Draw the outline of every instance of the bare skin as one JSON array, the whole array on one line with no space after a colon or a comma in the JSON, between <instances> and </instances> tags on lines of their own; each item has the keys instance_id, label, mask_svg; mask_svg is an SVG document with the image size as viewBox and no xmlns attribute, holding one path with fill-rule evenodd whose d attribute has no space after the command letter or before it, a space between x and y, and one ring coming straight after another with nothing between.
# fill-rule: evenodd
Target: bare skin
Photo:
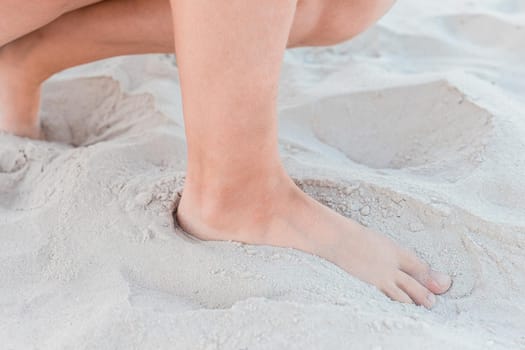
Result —
<instances>
[{"instance_id":1,"label":"bare skin","mask_svg":"<svg viewBox=\"0 0 525 350\"><path fill-rule=\"evenodd\" d=\"M0 14L4 14L0 18L0 47L22 36L47 24L66 13L97 2L102 0L56 0L34 1L6 0L0 1Z\"/></svg>"},{"instance_id":2,"label":"bare skin","mask_svg":"<svg viewBox=\"0 0 525 350\"><path fill-rule=\"evenodd\" d=\"M171 7L167 0L116 0L104 2L68 13L50 24L7 45L0 50L0 128L23 136L36 137L39 132L37 116L40 84L51 75L66 68L103 58L127 54L163 52L173 52L175 42L181 79L188 151L188 173L183 195L177 213L179 224L188 232L204 240L232 240L255 244L292 247L326 258L360 279L374 285L394 300L433 307L436 294L444 293L452 282L447 275L433 271L413 253L398 246L393 241L338 214L307 196L293 182L285 172L278 154L276 100L280 67L285 48L293 46L333 44L356 35L380 17L391 6L392 0L316 1L270 0L263 2L240 0L171 0ZM68 52L67 57L55 53Z\"/></svg>"},{"instance_id":3,"label":"bare skin","mask_svg":"<svg viewBox=\"0 0 525 350\"><path fill-rule=\"evenodd\" d=\"M45 80L55 73L74 66L113 56L147 53L166 53L174 51L172 23L168 0L133 1L129 0L112 0L79 9L68 13L57 20L31 33L0 48L0 129L17 135L36 139L41 137L41 130L38 118L40 87Z\"/></svg>"}]
</instances>

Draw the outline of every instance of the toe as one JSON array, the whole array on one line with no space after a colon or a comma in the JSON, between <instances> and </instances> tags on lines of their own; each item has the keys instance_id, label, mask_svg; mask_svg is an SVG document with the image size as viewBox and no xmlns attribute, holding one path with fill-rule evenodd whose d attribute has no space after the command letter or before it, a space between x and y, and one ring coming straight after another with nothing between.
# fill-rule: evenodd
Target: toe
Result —
<instances>
[{"instance_id":1,"label":"toe","mask_svg":"<svg viewBox=\"0 0 525 350\"><path fill-rule=\"evenodd\" d=\"M408 251L403 254L401 261L401 270L411 276L428 289L435 294L443 294L450 288L452 281L450 276L440 272L432 270L429 266L416 256L413 252Z\"/></svg>"},{"instance_id":2,"label":"toe","mask_svg":"<svg viewBox=\"0 0 525 350\"><path fill-rule=\"evenodd\" d=\"M422 284L426 286L426 282L430 277L430 273L431 269L428 265L416 256L416 254L410 251L406 250L401 254L400 265L400 269L407 274L411 276L417 280Z\"/></svg>"},{"instance_id":3,"label":"toe","mask_svg":"<svg viewBox=\"0 0 525 350\"><path fill-rule=\"evenodd\" d=\"M409 275L402 271L399 271L396 282L397 286L401 289L418 305L422 305L428 308L432 308L435 303L435 295L424 286L418 281Z\"/></svg>"},{"instance_id":4,"label":"toe","mask_svg":"<svg viewBox=\"0 0 525 350\"><path fill-rule=\"evenodd\" d=\"M389 285L386 287L381 289L383 293L393 300L396 301L409 304L413 304L414 303L412 299L408 294L396 285L392 284L393 285Z\"/></svg>"},{"instance_id":5,"label":"toe","mask_svg":"<svg viewBox=\"0 0 525 350\"><path fill-rule=\"evenodd\" d=\"M438 294L442 294L449 290L452 284L452 280L450 276L441 272L436 271L431 269L430 274L430 278L428 282L429 287L434 293Z\"/></svg>"}]
</instances>

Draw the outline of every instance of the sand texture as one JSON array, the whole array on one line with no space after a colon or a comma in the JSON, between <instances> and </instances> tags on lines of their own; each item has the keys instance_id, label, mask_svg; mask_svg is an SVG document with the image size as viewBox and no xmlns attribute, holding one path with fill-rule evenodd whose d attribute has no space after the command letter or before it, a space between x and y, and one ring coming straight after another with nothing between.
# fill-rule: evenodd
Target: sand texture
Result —
<instances>
[{"instance_id":1,"label":"sand texture","mask_svg":"<svg viewBox=\"0 0 525 350\"><path fill-rule=\"evenodd\" d=\"M525 81L525 3L521 0L437 1L401 0L389 15L363 35L338 47L294 50L286 53L279 98L280 146L286 167L304 190L332 208L386 234L415 251L428 262L454 276L454 285L432 311L391 301L379 291L351 277L328 261L293 250L231 243L196 241L174 226L172 214L184 181L186 152L177 69L173 56L121 57L62 72L45 85L41 115L49 142L32 141L0 134L0 348L5 349L381 349L525 349Z\"/></svg>"}]
</instances>

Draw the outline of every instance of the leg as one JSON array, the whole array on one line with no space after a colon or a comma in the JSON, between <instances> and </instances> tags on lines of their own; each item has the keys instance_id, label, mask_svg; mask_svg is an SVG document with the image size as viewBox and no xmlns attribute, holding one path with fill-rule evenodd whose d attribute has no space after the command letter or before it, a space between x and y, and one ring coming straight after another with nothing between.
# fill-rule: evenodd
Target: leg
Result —
<instances>
[{"instance_id":1,"label":"leg","mask_svg":"<svg viewBox=\"0 0 525 350\"><path fill-rule=\"evenodd\" d=\"M188 171L186 184L177 215L180 224L190 233L207 240L228 240L296 248L328 259L360 279L376 286L394 299L405 302L414 302L430 307L434 302L434 293L443 293L450 287L450 277L431 270L411 253L399 247L386 237L371 231L323 206L300 191L286 174L278 155L276 101L280 65L296 13L296 0L268 0L264 2L245 0L172 0L176 44L181 79L188 150ZM308 31L298 36L303 38L299 42L307 41ZM332 4L328 2L319 12L327 11Z\"/></svg>"},{"instance_id":2,"label":"leg","mask_svg":"<svg viewBox=\"0 0 525 350\"><path fill-rule=\"evenodd\" d=\"M0 39L0 47L11 41L43 26L65 13L102 0L56 0L34 1L6 0L0 2Z\"/></svg>"},{"instance_id":3,"label":"leg","mask_svg":"<svg viewBox=\"0 0 525 350\"><path fill-rule=\"evenodd\" d=\"M120 55L159 52L173 52L173 35L170 8L168 0L114 0L103 2L68 13L50 24L0 48L0 129L22 136L38 138L40 133L38 113L40 86L43 81L53 74L67 68L104 58Z\"/></svg>"},{"instance_id":4,"label":"leg","mask_svg":"<svg viewBox=\"0 0 525 350\"><path fill-rule=\"evenodd\" d=\"M99 0L54 0L45 2L49 8L40 14L46 18L94 2L100 3L65 14L54 22L0 48L0 129L22 136L38 138L40 134L38 115L40 84L51 75L67 68L99 59L120 55L139 53L173 52L173 28L169 0L116 0L99 2ZM381 16L394 0L331 0L329 6L322 6L325 0L301 0L298 5L291 32L288 39L288 46L315 45L328 45L347 39L359 33ZM12 0L5 0L0 7L6 14L9 9L28 11L24 5L15 7ZM37 9L45 5L41 3L30 5ZM66 51L68 55L58 54Z\"/></svg>"},{"instance_id":5,"label":"leg","mask_svg":"<svg viewBox=\"0 0 525 350\"><path fill-rule=\"evenodd\" d=\"M336 263L358 277L379 287L397 300L410 302L403 289L418 303L429 305L425 297L428 292L412 275L436 294L445 291L450 283L445 276L430 272L413 254L403 251L382 236L371 232L323 207L300 192L284 173L277 156L276 145L274 99L259 99L256 103L273 105L260 108L269 112L265 119L258 115L259 108L248 109L254 94L247 90L241 98L231 99L241 105L232 109L235 114L245 110L257 118L252 124L252 116L244 122L241 115L238 123L231 119L221 123L215 118L219 132L229 141L231 136L242 139L244 130L252 127L253 141L265 149L246 149L261 160L224 183L217 182L217 175L228 170L223 165L237 161L252 163L250 156L240 154L225 160L222 154L213 153L209 158L199 153L204 150L195 139L200 134L193 123L188 137L192 156L189 168L188 181L179 212L178 217L185 228L203 238L214 239L236 239L248 242L290 246L320 255ZM16 67L20 72L30 72L27 77L14 75L28 82L24 84L37 91L40 82L51 74L71 66L106 57L131 53L164 52L173 50L171 18L167 1L158 0L124 1L120 0L107 2L66 15L48 26L17 41L0 52L0 76ZM318 4L304 1L298 5L288 43L294 46L311 43L321 45L343 39L338 29L334 31L334 37L326 36L326 29L316 30L334 24L329 20L319 20L326 11L318 11ZM264 88L264 94L275 97L276 82L265 76L257 90ZM383 250L390 255L379 262L368 263L371 257L365 254L371 250ZM208 124L201 127L200 135L209 141L214 141L222 148L221 140L214 136ZM198 118L187 104L188 96L184 96L186 118ZM370 13L363 27L373 22L379 15ZM238 219L251 212L255 220L244 221ZM348 28L346 39L356 34L356 28ZM237 90L233 81L227 85L233 95ZM260 169L271 176L252 176ZM272 73L275 80L276 68L266 68L268 74ZM357 248L364 252L361 256L352 254ZM443 283L435 284L437 275L444 279ZM220 98L211 100L222 108ZM345 7L347 15L353 14L352 8ZM70 52L67 58L55 53ZM207 186L195 186L199 181L205 182ZM248 197L242 195L252 189L253 193ZM206 197L208 205L199 205ZM259 186L253 179L263 179ZM235 210L239 213L231 216L231 210ZM314 223L309 228L308 219ZM203 174L195 173L200 168ZM328 232L321 237L319 232ZM190 12L186 16L196 16ZM239 188L246 189L241 194ZM242 208L243 203L249 206Z\"/></svg>"}]
</instances>

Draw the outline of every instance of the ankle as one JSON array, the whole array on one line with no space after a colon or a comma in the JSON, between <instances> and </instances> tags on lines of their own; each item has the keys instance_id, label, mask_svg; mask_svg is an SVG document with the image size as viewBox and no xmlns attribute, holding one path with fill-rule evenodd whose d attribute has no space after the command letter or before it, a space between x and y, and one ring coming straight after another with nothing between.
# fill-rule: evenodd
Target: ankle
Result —
<instances>
[{"instance_id":1,"label":"ankle","mask_svg":"<svg viewBox=\"0 0 525 350\"><path fill-rule=\"evenodd\" d=\"M42 81L38 74L35 74L32 67L28 64L31 54L29 48L18 48L18 43L15 41L0 48L0 131L7 132L19 136L37 139L41 137L38 115L40 95L40 86Z\"/></svg>"},{"instance_id":2,"label":"ankle","mask_svg":"<svg viewBox=\"0 0 525 350\"><path fill-rule=\"evenodd\" d=\"M46 69L41 59L39 59L35 53L38 44L41 39L41 35L36 31L31 34L16 40L0 47L0 68L2 71L1 75L6 79L12 81L16 81L19 85L23 85L37 89L43 82L53 74L49 69Z\"/></svg>"},{"instance_id":3,"label":"ankle","mask_svg":"<svg viewBox=\"0 0 525 350\"><path fill-rule=\"evenodd\" d=\"M242 240L237 236L248 230L252 227L257 227L263 236L265 224L270 222L273 215L278 211L277 206L282 204L280 199L291 194L296 186L283 170L264 175L256 174L250 177L245 177L241 180L237 179L223 179L219 176L207 182L194 183L191 177L187 180L177 212L177 218L182 227L188 232L193 234L198 233L198 237L209 239L217 232L227 232L231 234L230 240Z\"/></svg>"}]
</instances>

